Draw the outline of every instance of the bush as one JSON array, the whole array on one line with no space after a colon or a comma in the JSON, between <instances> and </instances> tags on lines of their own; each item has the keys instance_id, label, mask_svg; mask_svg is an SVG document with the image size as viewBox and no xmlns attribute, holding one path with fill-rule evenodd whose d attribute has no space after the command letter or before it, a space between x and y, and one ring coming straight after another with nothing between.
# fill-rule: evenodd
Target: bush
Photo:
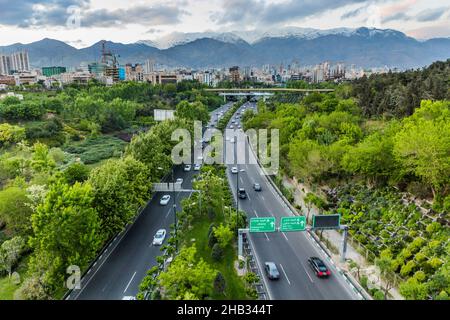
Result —
<instances>
[{"instance_id":1,"label":"bush","mask_svg":"<svg viewBox=\"0 0 450 320\"><path fill-rule=\"evenodd\" d=\"M368 277L364 275L362 277L361 275L360 282L361 286L365 289L367 290L368 288Z\"/></svg>"},{"instance_id":2,"label":"bush","mask_svg":"<svg viewBox=\"0 0 450 320\"><path fill-rule=\"evenodd\" d=\"M373 295L374 300L385 300L385 296L383 292L380 290L376 290Z\"/></svg>"},{"instance_id":3,"label":"bush","mask_svg":"<svg viewBox=\"0 0 450 320\"><path fill-rule=\"evenodd\" d=\"M221 246L217 243L213 245L212 250L212 251L211 255L214 261L221 261L223 258L224 252Z\"/></svg>"},{"instance_id":4,"label":"bush","mask_svg":"<svg viewBox=\"0 0 450 320\"><path fill-rule=\"evenodd\" d=\"M214 245L217 244L218 241L216 237L214 232L210 232L212 233L209 233L208 240L208 246L212 248L213 248Z\"/></svg>"},{"instance_id":5,"label":"bush","mask_svg":"<svg viewBox=\"0 0 450 320\"><path fill-rule=\"evenodd\" d=\"M50 299L43 286L41 281L37 276L33 275L25 280L21 286L17 291L15 295L15 299L36 300L45 300Z\"/></svg>"},{"instance_id":6,"label":"bush","mask_svg":"<svg viewBox=\"0 0 450 320\"><path fill-rule=\"evenodd\" d=\"M225 279L222 274L221 272L218 272L214 280L214 289L217 293L221 294L225 291L226 283Z\"/></svg>"},{"instance_id":7,"label":"bush","mask_svg":"<svg viewBox=\"0 0 450 320\"><path fill-rule=\"evenodd\" d=\"M74 162L76 163L73 163L69 166L67 168L64 172L64 176L67 182L71 185L72 185L76 182L82 182L88 179L89 175L89 168L85 165L84 164L79 162Z\"/></svg>"}]
</instances>

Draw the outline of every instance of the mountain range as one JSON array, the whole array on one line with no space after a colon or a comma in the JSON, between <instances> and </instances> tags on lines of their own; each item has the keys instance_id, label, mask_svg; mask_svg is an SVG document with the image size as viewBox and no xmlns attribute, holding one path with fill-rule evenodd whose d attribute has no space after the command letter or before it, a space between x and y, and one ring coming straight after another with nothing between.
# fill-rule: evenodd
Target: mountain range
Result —
<instances>
[{"instance_id":1,"label":"mountain range","mask_svg":"<svg viewBox=\"0 0 450 320\"><path fill-rule=\"evenodd\" d=\"M359 28L355 29L345 28L322 30L290 27L282 29L263 31L243 31L220 33L215 32L193 33L174 33L152 41L144 40L129 44L106 41L107 48L117 55L120 63L141 63L148 59L153 59L158 64L173 67L187 67L196 68L240 66L259 66L265 64L286 64L296 61L302 65L312 65L325 61L342 62L363 67L396 67L401 69L423 67L437 60L445 60L450 58L450 38L438 38L422 41L407 36L403 33L392 29ZM6 46L0 46L0 53L6 54L20 50L28 50L31 64L36 67L59 65L74 67L83 62L99 61L101 52L101 40L89 47L78 49L60 41L46 38L39 41L27 44L18 43Z\"/></svg>"}]
</instances>

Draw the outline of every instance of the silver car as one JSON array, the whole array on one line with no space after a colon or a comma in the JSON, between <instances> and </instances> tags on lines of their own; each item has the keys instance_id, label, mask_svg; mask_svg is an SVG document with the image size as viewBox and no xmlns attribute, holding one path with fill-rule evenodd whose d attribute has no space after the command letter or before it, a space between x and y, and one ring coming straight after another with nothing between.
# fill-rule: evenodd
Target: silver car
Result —
<instances>
[{"instance_id":1,"label":"silver car","mask_svg":"<svg viewBox=\"0 0 450 320\"><path fill-rule=\"evenodd\" d=\"M158 245L162 245L165 239L166 235L166 230L164 229L159 229L156 233L153 240L153 245L156 246Z\"/></svg>"}]
</instances>

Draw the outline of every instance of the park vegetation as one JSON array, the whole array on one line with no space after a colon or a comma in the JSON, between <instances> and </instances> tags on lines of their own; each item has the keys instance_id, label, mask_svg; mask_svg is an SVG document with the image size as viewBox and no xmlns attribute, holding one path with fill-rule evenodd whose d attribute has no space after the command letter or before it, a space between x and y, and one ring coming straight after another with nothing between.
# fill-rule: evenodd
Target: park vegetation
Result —
<instances>
[{"instance_id":1,"label":"park vegetation","mask_svg":"<svg viewBox=\"0 0 450 320\"><path fill-rule=\"evenodd\" d=\"M65 272L69 266L78 266L83 273L107 242L133 221L140 209L151 197L151 182L159 181L171 169L170 152L177 141L171 141L172 130L181 127L193 131L193 120L209 121L208 110L217 108L221 103L221 98L203 91L203 86L194 82L185 82L158 86L142 83L120 83L109 88L94 82L84 86L70 86L58 91L25 93L23 101L10 96L0 101L0 291L10 294L6 296L1 295L0 299L57 299L62 297L67 289L65 281L69 275ZM174 109L177 115L176 120L155 123L152 110L156 109Z\"/></svg>"},{"instance_id":2,"label":"park vegetation","mask_svg":"<svg viewBox=\"0 0 450 320\"><path fill-rule=\"evenodd\" d=\"M266 128L279 130L281 175L296 179L317 192L307 196L305 214L309 213L311 205L315 205L321 213L341 213L343 224L349 225L351 237L370 251L369 258L379 266L390 287L394 282L406 299L447 299L450 292L450 245L449 241L450 183L450 61L435 63L427 69L371 76L352 83L335 86L335 92L327 94L312 94L298 98L296 103L287 103L286 94L265 103L259 101L257 114L247 110L243 117L244 128ZM290 86L304 86L301 82Z\"/></svg>"}]
</instances>

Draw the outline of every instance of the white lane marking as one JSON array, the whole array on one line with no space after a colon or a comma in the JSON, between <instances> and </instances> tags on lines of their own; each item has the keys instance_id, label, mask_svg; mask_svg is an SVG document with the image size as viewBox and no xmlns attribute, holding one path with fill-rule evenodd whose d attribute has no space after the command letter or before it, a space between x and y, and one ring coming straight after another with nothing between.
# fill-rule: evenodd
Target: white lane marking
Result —
<instances>
[{"instance_id":1,"label":"white lane marking","mask_svg":"<svg viewBox=\"0 0 450 320\"><path fill-rule=\"evenodd\" d=\"M254 212L257 218L258 217L259 217L256 210L254 208Z\"/></svg>"},{"instance_id":2,"label":"white lane marking","mask_svg":"<svg viewBox=\"0 0 450 320\"><path fill-rule=\"evenodd\" d=\"M136 270L133 275L127 285L124 291L122 292L125 293L133 280L136 274Z\"/></svg>"},{"instance_id":3,"label":"white lane marking","mask_svg":"<svg viewBox=\"0 0 450 320\"><path fill-rule=\"evenodd\" d=\"M165 216L165 219L167 219L172 209L169 209Z\"/></svg>"},{"instance_id":4,"label":"white lane marking","mask_svg":"<svg viewBox=\"0 0 450 320\"><path fill-rule=\"evenodd\" d=\"M312 283L314 283L313 279L312 278L309 274L307 269L304 265L302 261L301 264L303 268L305 271L305 272Z\"/></svg>"},{"instance_id":5,"label":"white lane marking","mask_svg":"<svg viewBox=\"0 0 450 320\"><path fill-rule=\"evenodd\" d=\"M265 201L265 199L263 195L261 195L262 200Z\"/></svg>"},{"instance_id":6,"label":"white lane marking","mask_svg":"<svg viewBox=\"0 0 450 320\"><path fill-rule=\"evenodd\" d=\"M269 300L272 300L272 294L269 287L265 276L264 275L263 271L264 269L259 259L258 253L255 249L253 245L253 242L250 236L249 238L248 238L251 245L251 247L255 254L256 261L259 267L259 269L261 273L261 277L265 285L266 291L267 289L267 294L269 298Z\"/></svg>"},{"instance_id":7,"label":"white lane marking","mask_svg":"<svg viewBox=\"0 0 450 320\"><path fill-rule=\"evenodd\" d=\"M267 235L267 233L264 233L265 237L266 237L267 241L271 241L270 240Z\"/></svg>"},{"instance_id":8,"label":"white lane marking","mask_svg":"<svg viewBox=\"0 0 450 320\"><path fill-rule=\"evenodd\" d=\"M291 285L291 283L281 263L280 265L281 269L284 274L289 285Z\"/></svg>"},{"instance_id":9,"label":"white lane marking","mask_svg":"<svg viewBox=\"0 0 450 320\"><path fill-rule=\"evenodd\" d=\"M251 201L250 195L247 193L247 195L250 201Z\"/></svg>"},{"instance_id":10,"label":"white lane marking","mask_svg":"<svg viewBox=\"0 0 450 320\"><path fill-rule=\"evenodd\" d=\"M289 242L289 240L284 232L282 232L282 234L286 240L287 241Z\"/></svg>"}]
</instances>

